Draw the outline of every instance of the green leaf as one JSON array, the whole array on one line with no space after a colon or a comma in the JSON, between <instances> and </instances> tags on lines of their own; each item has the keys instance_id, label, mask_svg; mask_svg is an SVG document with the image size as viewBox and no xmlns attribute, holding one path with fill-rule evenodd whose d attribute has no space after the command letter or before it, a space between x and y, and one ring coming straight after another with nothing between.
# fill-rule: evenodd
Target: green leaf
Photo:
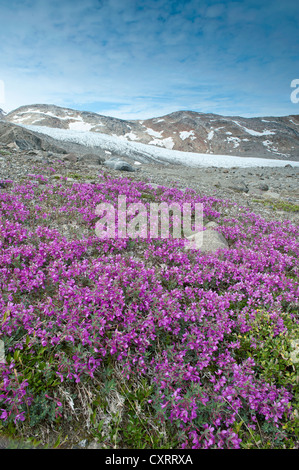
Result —
<instances>
[{"instance_id":1,"label":"green leaf","mask_svg":"<svg viewBox=\"0 0 299 470\"><path fill-rule=\"evenodd\" d=\"M19 360L20 354L20 350L15 350L14 355L14 360L17 361Z\"/></svg>"}]
</instances>

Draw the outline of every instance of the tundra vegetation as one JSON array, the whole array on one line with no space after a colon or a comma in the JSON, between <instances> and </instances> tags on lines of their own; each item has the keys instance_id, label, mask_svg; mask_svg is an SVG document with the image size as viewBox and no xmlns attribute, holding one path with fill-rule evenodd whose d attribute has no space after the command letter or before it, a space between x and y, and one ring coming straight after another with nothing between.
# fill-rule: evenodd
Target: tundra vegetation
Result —
<instances>
[{"instance_id":1,"label":"tundra vegetation","mask_svg":"<svg viewBox=\"0 0 299 470\"><path fill-rule=\"evenodd\" d=\"M103 448L153 449L264 448L298 448L298 282L299 228L291 222L267 221L248 209L240 208L237 216L230 216L230 201L200 195L190 188L183 192L176 188L156 187L124 177L116 178L101 171L94 185L78 177L73 181L33 173L17 183L7 180L0 193L0 336L5 354L0 370L0 434L11 439L19 439L36 446L68 448L83 439L95 441ZM228 240L229 247L213 253L184 249L185 239L169 238L100 238L95 235L96 205L103 203L116 203L119 195L125 195L129 204L141 202L146 206L153 202L203 204L203 222L217 221L216 229Z\"/></svg>"}]
</instances>

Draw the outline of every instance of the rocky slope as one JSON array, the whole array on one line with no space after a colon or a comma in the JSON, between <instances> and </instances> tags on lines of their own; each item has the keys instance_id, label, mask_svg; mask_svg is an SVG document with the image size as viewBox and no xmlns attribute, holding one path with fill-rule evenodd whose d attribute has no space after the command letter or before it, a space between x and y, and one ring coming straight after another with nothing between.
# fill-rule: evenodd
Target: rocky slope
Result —
<instances>
[{"instance_id":1,"label":"rocky slope","mask_svg":"<svg viewBox=\"0 0 299 470\"><path fill-rule=\"evenodd\" d=\"M154 187L158 185L170 187L177 187L183 190L190 188L201 194L228 200L232 203L237 204L235 208L231 207L229 211L238 211L239 206L248 207L254 212L267 219L273 220L284 220L288 219L297 224L299 212L299 191L298 187L299 167L293 167L289 164L280 168L263 167L243 168L193 168L176 165L164 165L156 163L145 163L138 166L134 172L123 172L101 165L92 158L81 157L75 154L64 154L51 152L43 150L23 150L2 143L0 138L0 191L6 187L6 181L17 182L30 178L30 174L41 174L54 180L64 177L63 184L72 184L77 181L95 184L98 180L99 174L105 173L122 178L128 178L138 181L148 182Z\"/></svg>"},{"instance_id":2,"label":"rocky slope","mask_svg":"<svg viewBox=\"0 0 299 470\"><path fill-rule=\"evenodd\" d=\"M55 128L97 132L121 138L128 141L133 141L180 151L214 154L233 155L299 161L299 115L276 117L255 118L231 117L187 111L180 111L157 118L142 120L128 121L100 115L96 113L78 111L51 105L36 104L38 105L23 106L7 114L4 119L8 122L21 125L45 126Z\"/></svg>"},{"instance_id":3,"label":"rocky slope","mask_svg":"<svg viewBox=\"0 0 299 470\"><path fill-rule=\"evenodd\" d=\"M23 150L38 150L51 151L57 153L67 153L63 148L58 145L55 140L50 137L33 132L24 128L2 120L0 123L0 142L7 145L11 148L17 148Z\"/></svg>"}]
</instances>

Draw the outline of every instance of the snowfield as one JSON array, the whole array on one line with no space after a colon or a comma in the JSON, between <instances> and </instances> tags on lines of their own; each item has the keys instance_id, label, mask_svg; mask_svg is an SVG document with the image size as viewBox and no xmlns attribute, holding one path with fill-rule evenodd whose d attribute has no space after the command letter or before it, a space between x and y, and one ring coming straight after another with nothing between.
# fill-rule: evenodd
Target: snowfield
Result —
<instances>
[{"instance_id":1,"label":"snowfield","mask_svg":"<svg viewBox=\"0 0 299 470\"><path fill-rule=\"evenodd\" d=\"M206 154L186 152L135 142L126 141L118 137L91 131L58 129L43 126L27 125L22 125L24 128L47 135L58 140L76 143L90 147L101 147L103 150L113 152L131 158L134 153L138 152L151 161L153 160L161 162L176 163L194 167L208 167L212 166L225 168L238 167L282 167L289 163L294 167L299 167L299 162L285 160L281 160L225 155ZM136 156L134 156L134 161L136 160Z\"/></svg>"}]
</instances>

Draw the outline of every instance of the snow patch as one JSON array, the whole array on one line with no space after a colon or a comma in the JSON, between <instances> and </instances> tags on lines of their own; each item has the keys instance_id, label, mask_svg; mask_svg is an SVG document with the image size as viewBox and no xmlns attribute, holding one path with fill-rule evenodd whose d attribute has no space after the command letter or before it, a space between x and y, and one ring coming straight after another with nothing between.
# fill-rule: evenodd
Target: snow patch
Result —
<instances>
[{"instance_id":1,"label":"snow patch","mask_svg":"<svg viewBox=\"0 0 299 470\"><path fill-rule=\"evenodd\" d=\"M51 112L50 111L46 112L40 112L36 111L37 113L44 114L48 116L56 118L62 120L74 119L75 120L82 120L82 118L81 116L77 116L73 114L69 113L65 113L68 115L64 116L58 116Z\"/></svg>"},{"instance_id":2,"label":"snow patch","mask_svg":"<svg viewBox=\"0 0 299 470\"><path fill-rule=\"evenodd\" d=\"M254 136L258 136L271 135L275 135L275 132L274 132L267 130L262 131L264 132L260 132L244 127L242 128L248 133Z\"/></svg>"},{"instance_id":3,"label":"snow patch","mask_svg":"<svg viewBox=\"0 0 299 470\"><path fill-rule=\"evenodd\" d=\"M276 153L276 154L287 158L288 156L289 158L289 154L285 154L278 152L278 148L273 146L274 145L272 141L266 140L262 142L265 147L267 147L267 151L274 153Z\"/></svg>"},{"instance_id":4,"label":"snow patch","mask_svg":"<svg viewBox=\"0 0 299 470\"><path fill-rule=\"evenodd\" d=\"M162 141L164 144L165 148L169 149L173 149L174 145L175 145L173 140L172 137L169 137L162 140Z\"/></svg>"},{"instance_id":5,"label":"snow patch","mask_svg":"<svg viewBox=\"0 0 299 470\"><path fill-rule=\"evenodd\" d=\"M81 121L76 121L74 122L70 122L69 124L69 128L70 130L79 131L91 131L89 130L93 127L91 124Z\"/></svg>"},{"instance_id":6,"label":"snow patch","mask_svg":"<svg viewBox=\"0 0 299 470\"><path fill-rule=\"evenodd\" d=\"M157 138L162 138L162 135L163 131L157 132L159 131L154 131L154 130L150 128L146 128L146 132L150 135Z\"/></svg>"},{"instance_id":7,"label":"snow patch","mask_svg":"<svg viewBox=\"0 0 299 470\"><path fill-rule=\"evenodd\" d=\"M128 139L129 140L139 140L139 137L135 134L132 132L128 132L130 133L126 133L124 137Z\"/></svg>"},{"instance_id":8,"label":"snow patch","mask_svg":"<svg viewBox=\"0 0 299 470\"><path fill-rule=\"evenodd\" d=\"M195 137L196 138L194 135L194 130L190 130L192 131L181 131L180 134L179 133L181 139L184 140L187 138L191 137L189 136L194 136L193 139L192 139L193 141Z\"/></svg>"},{"instance_id":9,"label":"snow patch","mask_svg":"<svg viewBox=\"0 0 299 470\"><path fill-rule=\"evenodd\" d=\"M248 128L242 125L239 122L235 121L231 121L233 122L243 129L249 134L255 136L273 135L275 135L275 132L267 130L262 131L264 132L259 132Z\"/></svg>"}]
</instances>

